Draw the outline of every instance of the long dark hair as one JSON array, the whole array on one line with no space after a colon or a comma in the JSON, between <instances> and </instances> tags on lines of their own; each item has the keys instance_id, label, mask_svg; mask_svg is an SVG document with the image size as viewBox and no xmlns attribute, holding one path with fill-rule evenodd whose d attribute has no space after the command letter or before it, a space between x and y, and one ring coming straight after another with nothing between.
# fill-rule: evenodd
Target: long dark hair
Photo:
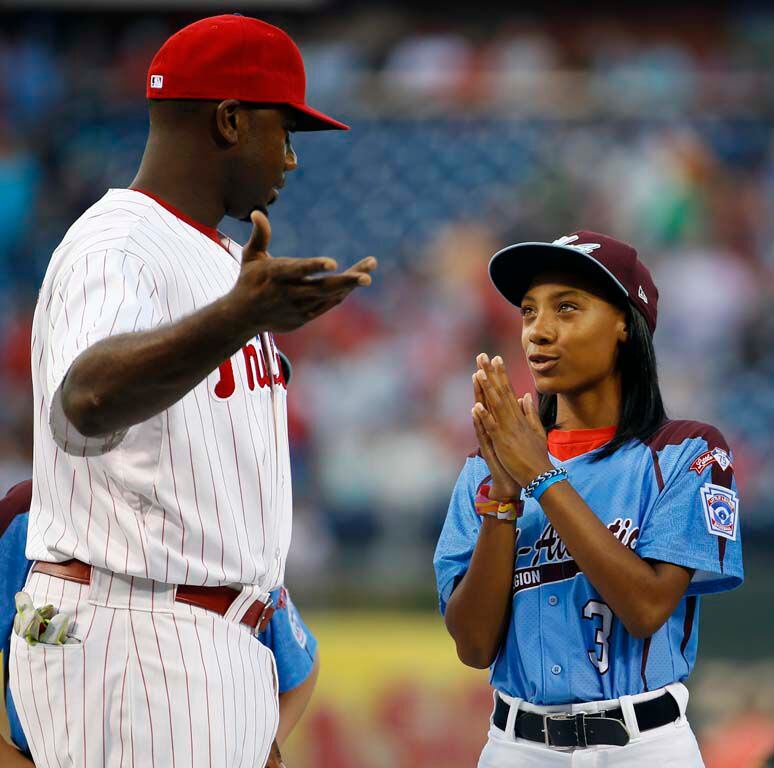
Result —
<instances>
[{"instance_id":1,"label":"long dark hair","mask_svg":"<svg viewBox=\"0 0 774 768\"><path fill-rule=\"evenodd\" d=\"M621 405L620 416L615 437L593 456L593 460L597 461L611 455L628 442L634 439L644 441L656 431L667 418L658 382L657 366L651 333L642 314L627 303L626 309L627 340L620 346L618 364L621 375ZM541 421L546 431L556 427L557 405L557 396L538 394L538 410Z\"/></svg>"}]
</instances>

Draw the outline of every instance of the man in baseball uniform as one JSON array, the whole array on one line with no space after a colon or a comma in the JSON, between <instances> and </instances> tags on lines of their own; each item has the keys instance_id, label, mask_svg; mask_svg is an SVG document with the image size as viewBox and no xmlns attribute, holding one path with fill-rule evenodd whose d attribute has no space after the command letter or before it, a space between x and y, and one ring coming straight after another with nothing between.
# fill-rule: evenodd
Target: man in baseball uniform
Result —
<instances>
[{"instance_id":1,"label":"man in baseball uniform","mask_svg":"<svg viewBox=\"0 0 774 768\"><path fill-rule=\"evenodd\" d=\"M35 413L33 483L26 554L34 563L25 587L35 607L50 603L72 620L67 645L31 644L14 632L11 639L9 676L13 699L38 768L110 766L265 766L279 719L274 656L255 636L270 618L269 592L282 583L291 530L291 485L286 416L286 388L272 332L293 330L338 304L357 286L369 285L376 260L366 259L339 275L332 260L273 258L266 252L271 233L265 211L298 163L289 141L291 131L347 128L305 104L305 73L298 48L282 30L242 15L224 15L201 20L176 33L160 48L149 68L150 134L139 171L129 189L112 189L75 222L53 254L38 299L32 331L32 376ZM253 221L251 240L242 249L215 228L225 214Z\"/></svg>"},{"instance_id":2,"label":"man in baseball uniform","mask_svg":"<svg viewBox=\"0 0 774 768\"><path fill-rule=\"evenodd\" d=\"M0 650L3 654L5 687L0 698L0 713L6 712L10 728L11 745L0 739L0 764L5 768L28 768L32 764L27 739L22 729L8 685L7 665L14 614L14 597L23 587L32 563L25 558L25 551L33 481L27 480L14 486L0 501ZM276 740L280 748L300 719L313 694L319 669L319 657L317 653L317 640L304 622L286 589L280 586L271 593L275 610L265 630L258 637L274 653L279 683L279 724ZM289 383L288 368L283 368Z\"/></svg>"}]
</instances>

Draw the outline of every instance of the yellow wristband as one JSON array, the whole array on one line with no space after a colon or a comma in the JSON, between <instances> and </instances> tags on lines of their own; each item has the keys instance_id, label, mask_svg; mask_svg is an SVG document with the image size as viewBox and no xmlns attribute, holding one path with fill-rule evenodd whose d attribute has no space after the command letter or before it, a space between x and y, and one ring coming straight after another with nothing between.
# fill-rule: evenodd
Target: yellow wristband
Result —
<instances>
[{"instance_id":1,"label":"yellow wristband","mask_svg":"<svg viewBox=\"0 0 774 768\"><path fill-rule=\"evenodd\" d=\"M521 503L516 504L512 502L500 503L497 509L497 518L501 520L515 520L521 515Z\"/></svg>"},{"instance_id":2,"label":"yellow wristband","mask_svg":"<svg viewBox=\"0 0 774 768\"><path fill-rule=\"evenodd\" d=\"M477 501L475 503L475 510L478 515L491 515L493 516L497 514L499 507L499 503L496 501Z\"/></svg>"}]
</instances>

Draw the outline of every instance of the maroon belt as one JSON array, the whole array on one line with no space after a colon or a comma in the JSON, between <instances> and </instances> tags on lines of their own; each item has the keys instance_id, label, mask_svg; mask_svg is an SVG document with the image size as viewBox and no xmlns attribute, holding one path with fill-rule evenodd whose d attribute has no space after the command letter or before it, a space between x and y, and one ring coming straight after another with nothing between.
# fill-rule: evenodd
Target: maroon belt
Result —
<instances>
[{"instance_id":1,"label":"maroon belt","mask_svg":"<svg viewBox=\"0 0 774 768\"><path fill-rule=\"evenodd\" d=\"M224 615L235 600L242 592L229 586L211 586L177 585L176 601L188 604ZM92 565L73 559L59 563L36 561L32 567L32 571L79 583L89 585ZM251 628L255 634L265 630L275 610L271 597L266 603L255 599L241 619L241 623Z\"/></svg>"}]
</instances>

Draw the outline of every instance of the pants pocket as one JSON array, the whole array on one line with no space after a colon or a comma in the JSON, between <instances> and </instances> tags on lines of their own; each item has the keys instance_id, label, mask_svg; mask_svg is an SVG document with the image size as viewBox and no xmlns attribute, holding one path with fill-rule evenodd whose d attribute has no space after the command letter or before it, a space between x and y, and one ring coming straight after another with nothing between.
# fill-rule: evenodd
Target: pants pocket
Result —
<instances>
[{"instance_id":1,"label":"pants pocket","mask_svg":"<svg viewBox=\"0 0 774 768\"><path fill-rule=\"evenodd\" d=\"M71 721L72 708L78 705L77 689L83 678L83 649L81 644L63 645L51 645L39 644L32 646L12 632L9 665L9 683L16 710L37 768L60 768L61 764L79 765L78 756L73 754L76 746L69 737L77 725Z\"/></svg>"}]
</instances>

